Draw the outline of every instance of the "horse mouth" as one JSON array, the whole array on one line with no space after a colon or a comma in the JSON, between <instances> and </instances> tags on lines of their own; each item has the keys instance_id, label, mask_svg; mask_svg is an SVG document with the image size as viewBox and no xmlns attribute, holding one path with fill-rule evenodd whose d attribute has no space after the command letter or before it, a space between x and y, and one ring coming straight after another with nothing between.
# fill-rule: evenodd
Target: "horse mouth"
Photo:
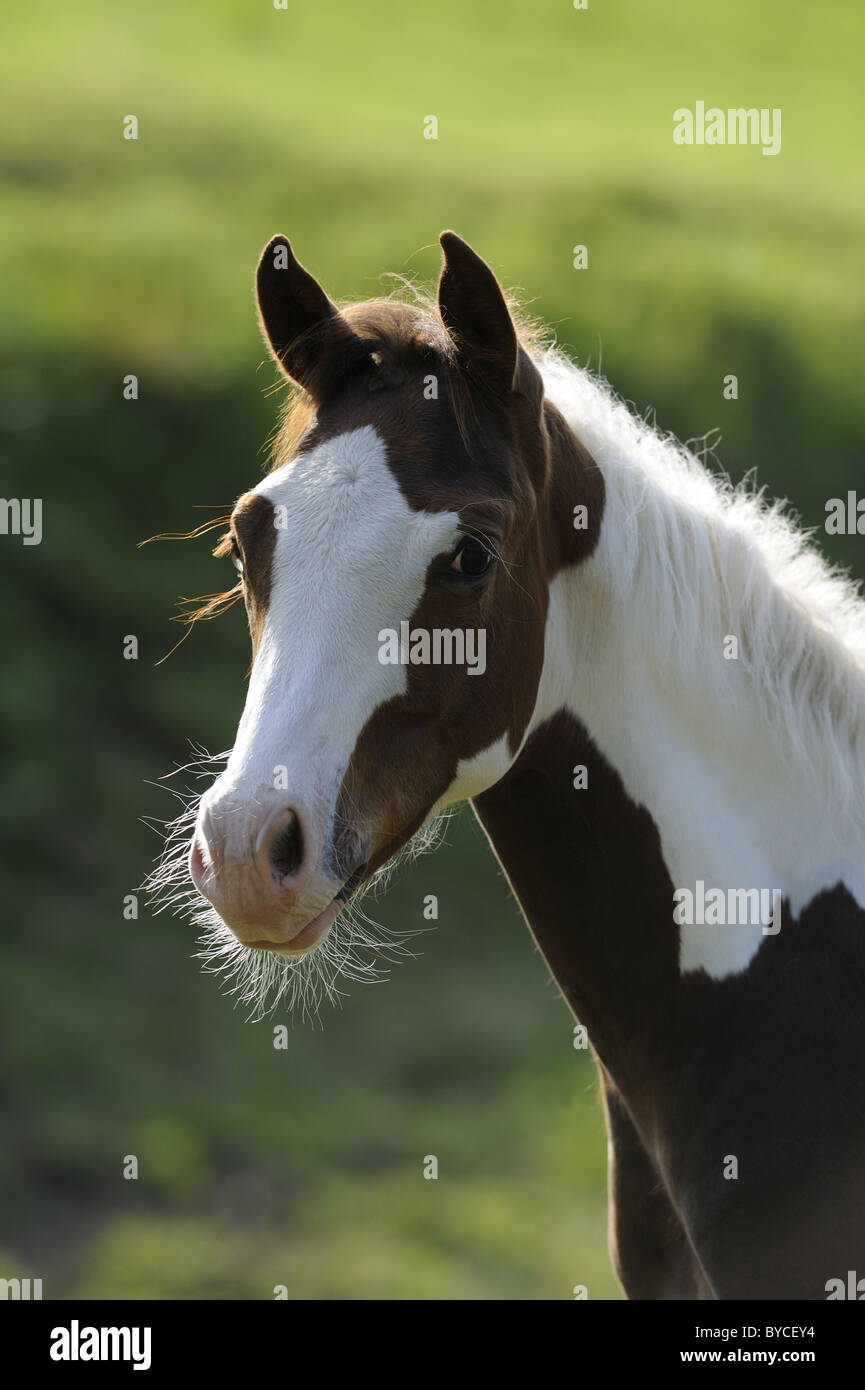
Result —
<instances>
[{"instance_id":1,"label":"horse mouth","mask_svg":"<svg viewBox=\"0 0 865 1390\"><path fill-rule=\"evenodd\" d=\"M366 871L367 866L365 862L346 881L328 906L305 926L289 941L285 943L274 942L266 940L243 942L248 950L261 950L288 956L296 956L306 954L322 941L343 908L359 885Z\"/></svg>"},{"instance_id":2,"label":"horse mouth","mask_svg":"<svg viewBox=\"0 0 865 1390\"><path fill-rule=\"evenodd\" d=\"M332 925L344 904L337 896L324 911L319 914L288 942L282 943L264 940L254 941L244 941L243 945L250 950L261 950L288 956L302 955L313 949L323 938Z\"/></svg>"},{"instance_id":3,"label":"horse mouth","mask_svg":"<svg viewBox=\"0 0 865 1390\"><path fill-rule=\"evenodd\" d=\"M368 861L364 861L351 875L345 882L336 895L335 900L345 904L350 898L362 881L367 870L368 865Z\"/></svg>"}]
</instances>

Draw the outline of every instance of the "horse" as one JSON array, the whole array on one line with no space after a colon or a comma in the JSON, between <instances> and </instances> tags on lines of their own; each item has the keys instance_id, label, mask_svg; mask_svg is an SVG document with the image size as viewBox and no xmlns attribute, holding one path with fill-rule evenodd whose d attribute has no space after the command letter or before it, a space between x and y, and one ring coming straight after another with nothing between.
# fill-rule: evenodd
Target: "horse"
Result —
<instances>
[{"instance_id":1,"label":"horse","mask_svg":"<svg viewBox=\"0 0 865 1390\"><path fill-rule=\"evenodd\" d=\"M830 568L782 505L769 505L748 481L735 487L700 457L634 414L609 387L526 327L488 264L457 234L444 232L438 297L402 294L338 306L279 235L264 247L255 280L263 340L291 390L268 475L239 497L216 552L233 563L251 631L252 671L235 742L220 773L177 824L166 881L178 892L188 870L212 958L236 971L249 996L274 989L278 997L362 967L357 947L377 944L353 912L364 892L454 804L470 801L558 987L591 1042L607 1126L609 1243L613 1266L628 1299L824 1299L865 1266L865 872L865 606L852 579Z\"/></svg>"}]
</instances>

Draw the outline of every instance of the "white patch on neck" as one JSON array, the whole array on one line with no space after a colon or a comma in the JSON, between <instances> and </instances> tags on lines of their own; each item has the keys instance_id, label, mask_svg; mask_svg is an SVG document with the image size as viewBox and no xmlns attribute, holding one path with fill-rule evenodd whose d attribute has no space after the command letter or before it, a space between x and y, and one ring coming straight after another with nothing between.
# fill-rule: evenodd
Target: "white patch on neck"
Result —
<instances>
[{"instance_id":1,"label":"white patch on neck","mask_svg":"<svg viewBox=\"0 0 865 1390\"><path fill-rule=\"evenodd\" d=\"M509 750L508 735L504 735L472 757L459 761L454 781L434 809L433 815L447 807L481 794L502 778L519 755L519 751L512 755Z\"/></svg>"},{"instance_id":2,"label":"white patch on neck","mask_svg":"<svg viewBox=\"0 0 865 1390\"><path fill-rule=\"evenodd\" d=\"M602 754L621 778L628 797L648 811L659 832L662 853L674 887L694 891L699 880L708 888L781 890L796 917L817 893L843 881L862 907L865 903L861 830L851 824L842 834L815 809L812 789L796 767L784 766L761 727L749 728L747 702L711 707L692 673L653 668L651 644L623 614L606 623L592 607L593 558L585 566L559 576L551 586L546 659L533 728L564 706L585 726ZM765 938L762 924L675 926L670 902L671 929L680 931L682 971L702 969L718 979L746 968Z\"/></svg>"}]
</instances>

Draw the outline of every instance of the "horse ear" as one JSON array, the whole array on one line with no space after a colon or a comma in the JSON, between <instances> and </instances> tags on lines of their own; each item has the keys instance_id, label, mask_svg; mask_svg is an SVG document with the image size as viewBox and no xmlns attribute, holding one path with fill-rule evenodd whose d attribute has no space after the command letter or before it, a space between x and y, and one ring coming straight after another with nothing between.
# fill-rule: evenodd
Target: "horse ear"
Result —
<instances>
[{"instance_id":1,"label":"horse ear","mask_svg":"<svg viewBox=\"0 0 865 1390\"><path fill-rule=\"evenodd\" d=\"M315 396L317 369L325 354L356 341L353 332L319 283L298 261L286 236L276 235L264 248L256 271L256 292L258 313L263 333L272 353L284 372Z\"/></svg>"},{"instance_id":2,"label":"horse ear","mask_svg":"<svg viewBox=\"0 0 865 1390\"><path fill-rule=\"evenodd\" d=\"M494 273L466 242L452 231L444 231L440 237L444 260L438 290L439 311L444 325L466 367L500 392L510 392L514 387L519 356L519 347L515 328L500 285Z\"/></svg>"}]
</instances>

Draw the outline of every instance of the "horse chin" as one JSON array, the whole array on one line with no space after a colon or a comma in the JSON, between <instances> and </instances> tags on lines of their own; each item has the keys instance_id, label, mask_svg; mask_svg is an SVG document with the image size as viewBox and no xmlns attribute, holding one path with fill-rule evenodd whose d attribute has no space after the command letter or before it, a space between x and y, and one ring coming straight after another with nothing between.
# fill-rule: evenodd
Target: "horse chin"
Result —
<instances>
[{"instance_id":1,"label":"horse chin","mask_svg":"<svg viewBox=\"0 0 865 1390\"><path fill-rule=\"evenodd\" d=\"M344 900L335 897L326 909L316 916L287 942L275 942L267 940L240 941L247 950L262 950L290 957L302 956L313 950L326 936L344 905Z\"/></svg>"}]
</instances>

